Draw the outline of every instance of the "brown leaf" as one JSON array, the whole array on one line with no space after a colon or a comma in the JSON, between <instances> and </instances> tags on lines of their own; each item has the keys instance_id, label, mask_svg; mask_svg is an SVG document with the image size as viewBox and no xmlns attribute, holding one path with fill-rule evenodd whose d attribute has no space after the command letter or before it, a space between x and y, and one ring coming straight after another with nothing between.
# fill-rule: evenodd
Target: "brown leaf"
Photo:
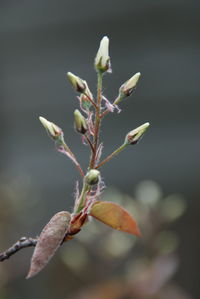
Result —
<instances>
[{"instance_id":1,"label":"brown leaf","mask_svg":"<svg viewBox=\"0 0 200 299\"><path fill-rule=\"evenodd\" d=\"M70 235L74 235L78 233L79 231L80 233L81 228L87 220L87 214L84 214L80 213L76 215L71 221L70 227L69 229L69 233Z\"/></svg>"},{"instance_id":2,"label":"brown leaf","mask_svg":"<svg viewBox=\"0 0 200 299\"><path fill-rule=\"evenodd\" d=\"M136 222L130 214L123 208L119 205L115 203L103 201L96 201L93 205L90 211L90 215L102 222L110 226L115 229L122 231L139 236L141 235L138 227Z\"/></svg>"},{"instance_id":3,"label":"brown leaf","mask_svg":"<svg viewBox=\"0 0 200 299\"><path fill-rule=\"evenodd\" d=\"M45 226L40 235L31 260L31 263L29 272L26 278L30 278L34 276L46 266L46 265L53 256L60 245L68 229L71 217L70 213L66 211L61 211L63 212L59 212L53 216L46 226Z\"/></svg>"}]
</instances>

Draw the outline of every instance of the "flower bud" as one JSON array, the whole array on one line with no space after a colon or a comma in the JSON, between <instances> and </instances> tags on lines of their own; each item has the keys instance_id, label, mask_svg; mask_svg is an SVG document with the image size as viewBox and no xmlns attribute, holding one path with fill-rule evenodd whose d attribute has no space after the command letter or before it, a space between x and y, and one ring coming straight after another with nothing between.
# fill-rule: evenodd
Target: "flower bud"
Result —
<instances>
[{"instance_id":1,"label":"flower bud","mask_svg":"<svg viewBox=\"0 0 200 299\"><path fill-rule=\"evenodd\" d=\"M127 144L137 144L138 142L141 138L149 126L150 125L148 122L131 131L126 135L125 142Z\"/></svg>"},{"instance_id":2,"label":"flower bud","mask_svg":"<svg viewBox=\"0 0 200 299\"><path fill-rule=\"evenodd\" d=\"M88 185L94 185L98 183L100 175L100 172L99 171L95 169L91 169L87 174L86 173L85 180Z\"/></svg>"},{"instance_id":3,"label":"flower bud","mask_svg":"<svg viewBox=\"0 0 200 299\"><path fill-rule=\"evenodd\" d=\"M141 73L139 72L137 73L128 80L120 87L119 91L120 95L126 97L131 95L133 91L134 87L135 88L138 81L141 75Z\"/></svg>"},{"instance_id":4,"label":"flower bud","mask_svg":"<svg viewBox=\"0 0 200 299\"><path fill-rule=\"evenodd\" d=\"M78 109L77 108L74 112L74 119L75 127L77 131L78 132L82 134L85 134L86 133L88 128L87 129L87 124L85 119Z\"/></svg>"},{"instance_id":5,"label":"flower bud","mask_svg":"<svg viewBox=\"0 0 200 299\"><path fill-rule=\"evenodd\" d=\"M111 67L109 53L109 40L107 36L104 36L100 43L100 44L95 60L95 67L97 71L106 72L104 71L111 72Z\"/></svg>"},{"instance_id":6,"label":"flower bud","mask_svg":"<svg viewBox=\"0 0 200 299\"><path fill-rule=\"evenodd\" d=\"M70 71L69 73L68 71L67 76L74 89L78 92L82 93L84 92L86 88L85 81L80 78L72 73Z\"/></svg>"},{"instance_id":7,"label":"flower bud","mask_svg":"<svg viewBox=\"0 0 200 299\"><path fill-rule=\"evenodd\" d=\"M40 116L39 119L42 124L46 130L47 132L50 136L52 138L55 140L62 136L63 136L63 132L62 132L61 128L60 128L56 125L53 123L49 121L43 117Z\"/></svg>"}]
</instances>

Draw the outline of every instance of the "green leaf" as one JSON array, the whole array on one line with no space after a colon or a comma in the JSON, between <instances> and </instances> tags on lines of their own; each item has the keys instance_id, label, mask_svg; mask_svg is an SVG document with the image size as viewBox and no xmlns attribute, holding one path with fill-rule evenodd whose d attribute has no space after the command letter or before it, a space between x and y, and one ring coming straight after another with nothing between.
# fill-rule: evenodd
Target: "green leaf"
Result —
<instances>
[{"instance_id":1,"label":"green leaf","mask_svg":"<svg viewBox=\"0 0 200 299\"><path fill-rule=\"evenodd\" d=\"M126 210L116 203L103 201L96 201L93 205L90 211L90 215L107 225L110 226L115 229L135 235L140 236L140 231L135 220L134 219Z\"/></svg>"},{"instance_id":2,"label":"green leaf","mask_svg":"<svg viewBox=\"0 0 200 299\"><path fill-rule=\"evenodd\" d=\"M66 211L62 211L54 215L42 231L39 237L32 257L31 262L29 273L28 272L27 278L30 278L34 276L46 266L46 265L53 256L63 240L66 233L68 229L71 217L70 213Z\"/></svg>"}]
</instances>

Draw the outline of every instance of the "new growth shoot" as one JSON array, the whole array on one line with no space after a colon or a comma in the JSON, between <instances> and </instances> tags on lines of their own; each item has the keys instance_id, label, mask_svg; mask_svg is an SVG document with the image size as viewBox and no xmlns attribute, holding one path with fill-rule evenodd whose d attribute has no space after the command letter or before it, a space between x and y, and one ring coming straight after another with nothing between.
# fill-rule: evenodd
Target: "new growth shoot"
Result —
<instances>
[{"instance_id":1,"label":"new growth shoot","mask_svg":"<svg viewBox=\"0 0 200 299\"><path fill-rule=\"evenodd\" d=\"M79 182L76 183L76 193L74 201L74 207L72 212L64 211L58 213L54 215L45 227L36 241L30 244L36 245L33 255L29 272L27 278L32 277L42 270L47 263L61 244L72 239L75 235L81 231L81 228L89 219L88 215L93 217L115 229L120 230L140 237L140 232L136 222L132 216L123 208L115 203L102 201L101 197L104 186L99 169L128 146L137 144L149 126L147 122L130 131L125 137L124 142L111 153L105 159L101 160L102 149L104 145L100 137L100 128L105 116L115 111L120 112L121 110L118 105L122 103L124 99L133 94L141 74L138 72L120 86L116 100L110 101L103 95L103 79L106 74L111 72L111 61L109 53L109 39L105 35L101 41L94 61L94 65L97 75L97 91L96 98L91 92L87 82L71 72L67 72L67 77L73 88L78 93L79 109L74 110L74 127L76 132L81 135L82 143L88 146L90 153L87 170L83 169L78 159L65 141L63 132L61 128L52 122L40 116L39 120L46 130L48 134L54 142L57 150L69 157L80 173L81 179L81 189L79 192Z\"/></svg>"}]
</instances>

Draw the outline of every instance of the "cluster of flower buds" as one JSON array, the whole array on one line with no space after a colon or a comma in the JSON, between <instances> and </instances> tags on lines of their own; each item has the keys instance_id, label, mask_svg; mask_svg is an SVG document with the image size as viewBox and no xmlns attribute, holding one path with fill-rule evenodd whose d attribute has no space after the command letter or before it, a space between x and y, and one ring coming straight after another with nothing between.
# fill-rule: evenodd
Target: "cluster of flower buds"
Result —
<instances>
[{"instance_id":1,"label":"cluster of flower buds","mask_svg":"<svg viewBox=\"0 0 200 299\"><path fill-rule=\"evenodd\" d=\"M107 225L113 228L133 235L140 236L140 232L135 220L124 208L117 204L112 202L99 200L101 194L104 187L100 173L98 169L118 154L129 145L137 144L149 126L148 122L131 131L126 135L124 143L113 152L101 161L101 156L103 144L100 140L100 133L101 121L109 112L113 112L115 109L119 111L118 103L125 98L131 95L140 77L140 73L138 72L123 84L119 89L118 97L111 103L103 94L102 82L103 76L106 72L111 72L111 65L109 53L109 40L107 36L104 36L100 43L94 63L97 74L97 98L94 99L86 81L70 72L66 74L72 86L79 94L80 108L85 116L85 118L77 108L74 112L74 125L77 132L81 134L83 143L89 146L91 151L90 159L87 171L84 171L81 166L76 157L67 144L65 143L63 131L56 125L43 117L39 117L39 119L49 135L55 143L56 149L61 153L66 155L74 163L82 178L82 189L80 193L77 181L76 188L74 210L72 214L67 211L56 213L42 231L37 241L37 244L31 262L31 266L27 278L32 277L45 267L63 241L72 239L72 236L81 231L81 227L86 223L89 216L93 217Z\"/></svg>"},{"instance_id":2,"label":"cluster of flower buds","mask_svg":"<svg viewBox=\"0 0 200 299\"><path fill-rule=\"evenodd\" d=\"M45 128L52 139L56 142L56 146L59 152L66 154L75 164L84 178L84 183L88 188L92 188L95 184L99 185L101 181L100 178L100 173L97 169L106 163L129 145L137 144L149 126L148 122L131 131L126 135L124 143L106 158L103 161L99 162L102 146L98 144L99 138L99 125L103 117L109 112L113 112L116 107L119 111L118 103L125 98L131 95L138 82L141 75L139 71L134 75L131 78L121 85L118 96L114 102L110 103L108 99L106 99L102 93L102 77L104 73L111 72L111 65L109 53L109 40L107 36L104 36L101 41L96 55L94 64L97 72L98 78L97 99L95 100L92 93L89 88L87 82L69 71L67 74L68 79L75 91L79 93L80 108L83 112L83 115L77 108L74 112L74 127L77 132L83 135L82 137L83 143L88 144L91 148L91 157L87 173L85 174L82 169L75 156L65 142L63 132L58 126L42 117L39 118ZM85 199L83 197L80 202L78 209L82 208ZM103 101L106 102L104 107L101 106ZM89 189L85 188L87 192ZM106 109L102 112L100 111Z\"/></svg>"}]
</instances>

